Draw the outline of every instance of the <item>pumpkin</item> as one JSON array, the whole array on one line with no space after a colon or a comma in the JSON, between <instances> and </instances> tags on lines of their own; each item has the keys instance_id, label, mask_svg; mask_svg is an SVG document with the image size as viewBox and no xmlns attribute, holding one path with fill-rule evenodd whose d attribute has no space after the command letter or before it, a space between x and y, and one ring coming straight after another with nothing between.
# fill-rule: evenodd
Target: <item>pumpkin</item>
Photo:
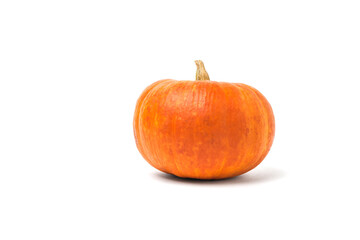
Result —
<instances>
[{"instance_id":1,"label":"pumpkin","mask_svg":"<svg viewBox=\"0 0 360 240\"><path fill-rule=\"evenodd\" d=\"M161 171L184 178L207 179L220 179L233 177L247 172L260 164L269 151L274 139L275 125L273 112L269 103L263 95L253 87L240 83L234 83L210 81L202 61L196 60L197 69L195 81L180 81L169 79L157 81L146 88L137 101L134 117L133 125L136 144L139 151L149 164Z\"/></svg>"}]
</instances>

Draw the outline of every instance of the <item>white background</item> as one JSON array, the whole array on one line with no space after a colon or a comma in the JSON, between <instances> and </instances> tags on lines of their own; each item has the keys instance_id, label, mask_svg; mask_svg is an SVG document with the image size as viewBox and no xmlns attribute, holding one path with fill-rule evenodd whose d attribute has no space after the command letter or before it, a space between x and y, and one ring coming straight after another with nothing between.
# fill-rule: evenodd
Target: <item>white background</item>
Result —
<instances>
[{"instance_id":1,"label":"white background","mask_svg":"<svg viewBox=\"0 0 360 240\"><path fill-rule=\"evenodd\" d=\"M360 95L360 1L324 1L316 0L294 1L201 1L197 0L165 1L154 0L150 1L5 1L0 2L0 239L231 239L359 239L360 127ZM155 81L166 78L181 80L195 79L195 59L202 59L212 80L245 83L253 86L262 92L272 105L276 120L276 134L272 149L262 164L248 174L228 180L211 182L181 180L159 172L148 164L137 151L132 131L132 119L136 101L144 88Z\"/></svg>"}]
</instances>

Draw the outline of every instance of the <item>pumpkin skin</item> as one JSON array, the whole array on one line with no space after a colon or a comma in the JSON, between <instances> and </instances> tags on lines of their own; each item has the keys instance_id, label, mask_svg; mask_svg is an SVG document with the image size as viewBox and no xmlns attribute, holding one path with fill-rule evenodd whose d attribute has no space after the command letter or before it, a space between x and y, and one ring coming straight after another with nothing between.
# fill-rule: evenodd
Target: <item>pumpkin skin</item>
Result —
<instances>
[{"instance_id":1,"label":"pumpkin skin","mask_svg":"<svg viewBox=\"0 0 360 240\"><path fill-rule=\"evenodd\" d=\"M233 177L248 172L262 162L269 151L274 139L275 125L273 111L268 101L259 91L245 84L210 81L179 81L167 79L155 82L144 90L137 102L133 122L134 132L137 148L147 162L158 170L184 178L207 179L220 179Z\"/></svg>"}]
</instances>

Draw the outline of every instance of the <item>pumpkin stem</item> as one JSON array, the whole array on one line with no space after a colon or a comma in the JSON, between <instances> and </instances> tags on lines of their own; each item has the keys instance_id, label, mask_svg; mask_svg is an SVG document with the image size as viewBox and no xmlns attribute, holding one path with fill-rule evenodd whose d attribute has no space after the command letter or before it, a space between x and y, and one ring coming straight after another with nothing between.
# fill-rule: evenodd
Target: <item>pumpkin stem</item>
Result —
<instances>
[{"instance_id":1,"label":"pumpkin stem","mask_svg":"<svg viewBox=\"0 0 360 240\"><path fill-rule=\"evenodd\" d=\"M201 60L195 60L196 65L197 67L196 76L196 80L203 81L209 81L210 79L208 74L205 69L204 64Z\"/></svg>"}]
</instances>

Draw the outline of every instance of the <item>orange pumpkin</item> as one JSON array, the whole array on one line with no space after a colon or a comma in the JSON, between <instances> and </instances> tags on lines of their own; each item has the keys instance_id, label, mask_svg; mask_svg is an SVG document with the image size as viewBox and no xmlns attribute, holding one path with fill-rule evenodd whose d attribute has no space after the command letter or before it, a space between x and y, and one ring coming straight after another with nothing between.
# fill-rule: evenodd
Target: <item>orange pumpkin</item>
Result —
<instances>
[{"instance_id":1,"label":"orange pumpkin","mask_svg":"<svg viewBox=\"0 0 360 240\"><path fill-rule=\"evenodd\" d=\"M271 106L264 96L257 90L245 84L210 81L202 61L196 61L197 67L196 81L178 81L169 79L157 81L144 90L137 102L134 118L134 133L138 149L144 158L154 167L161 171L185 178L208 179L219 179L233 177L244 173L256 167L265 157L269 151L273 141L275 128L274 118Z\"/></svg>"}]
</instances>

